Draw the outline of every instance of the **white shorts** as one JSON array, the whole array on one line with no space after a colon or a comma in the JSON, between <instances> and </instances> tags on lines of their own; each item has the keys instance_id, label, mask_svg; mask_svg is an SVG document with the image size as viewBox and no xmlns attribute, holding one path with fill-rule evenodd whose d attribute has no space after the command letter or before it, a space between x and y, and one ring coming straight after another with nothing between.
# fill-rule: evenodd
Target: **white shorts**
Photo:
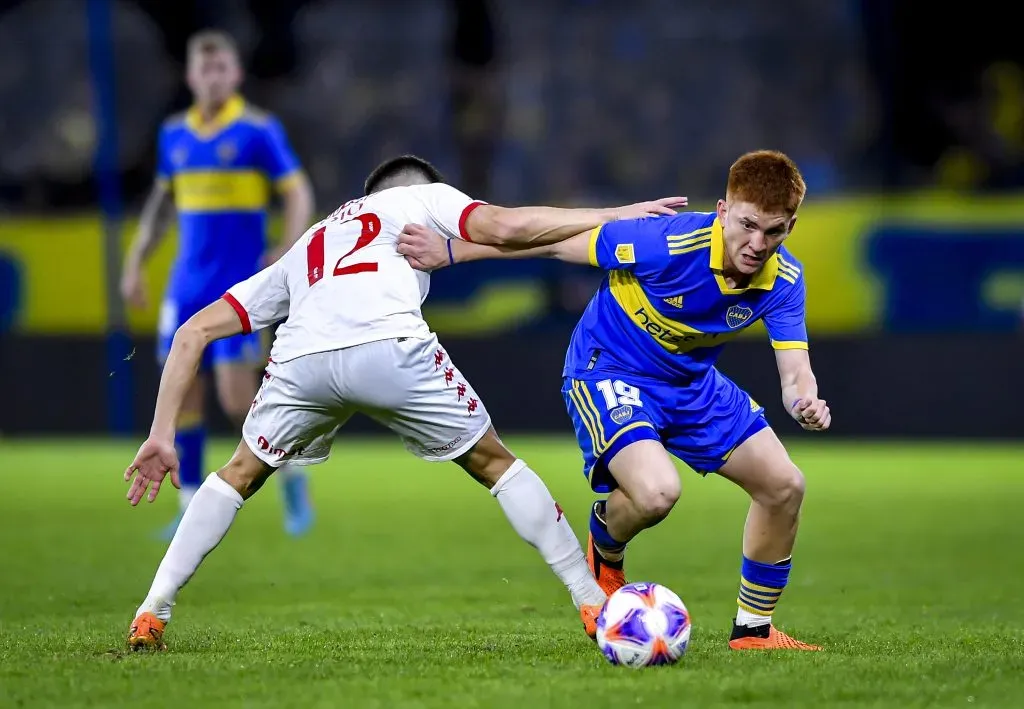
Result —
<instances>
[{"instance_id":1,"label":"white shorts","mask_svg":"<svg viewBox=\"0 0 1024 709\"><path fill-rule=\"evenodd\" d=\"M425 338L401 338L376 341L347 348L302 356L283 363L271 362L241 431L243 439L256 456L274 468L287 463L310 465L327 460L337 431L355 412L365 413L399 435L410 452L427 461L447 461L462 455L482 437L490 425L490 418L482 402L439 344L435 335Z\"/></svg>"}]
</instances>

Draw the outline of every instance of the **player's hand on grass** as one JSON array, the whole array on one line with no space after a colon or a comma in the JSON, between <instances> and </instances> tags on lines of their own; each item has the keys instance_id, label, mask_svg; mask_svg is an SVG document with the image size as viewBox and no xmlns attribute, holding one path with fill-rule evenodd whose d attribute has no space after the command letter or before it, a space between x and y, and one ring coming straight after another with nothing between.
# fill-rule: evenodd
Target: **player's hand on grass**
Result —
<instances>
[{"instance_id":1,"label":"player's hand on grass","mask_svg":"<svg viewBox=\"0 0 1024 709\"><path fill-rule=\"evenodd\" d=\"M156 498L165 476L170 473L171 481L175 488L180 488L178 456L172 441L156 439L151 437L142 444L132 463L125 471L124 480L132 483L126 496L132 506L136 506L148 492L147 500L152 503Z\"/></svg>"},{"instance_id":2,"label":"player's hand on grass","mask_svg":"<svg viewBox=\"0 0 1024 709\"><path fill-rule=\"evenodd\" d=\"M616 219L621 220L644 218L650 216L675 215L678 208L687 206L689 198L678 196L632 204L614 209Z\"/></svg>"},{"instance_id":3,"label":"player's hand on grass","mask_svg":"<svg viewBox=\"0 0 1024 709\"><path fill-rule=\"evenodd\" d=\"M120 291L123 298L130 306L140 309L145 309L148 304L148 299L146 293L145 283L140 270L136 268L129 267L123 272L120 287Z\"/></svg>"},{"instance_id":4,"label":"player's hand on grass","mask_svg":"<svg viewBox=\"0 0 1024 709\"><path fill-rule=\"evenodd\" d=\"M444 238L433 230L418 224L407 224L399 235L397 251L402 254L413 268L422 271L432 271L450 265L449 256Z\"/></svg>"},{"instance_id":5,"label":"player's hand on grass","mask_svg":"<svg viewBox=\"0 0 1024 709\"><path fill-rule=\"evenodd\" d=\"M821 399L813 398L804 398L796 401L791 409L791 416L807 431L824 431L829 428L831 421L831 413L826 401Z\"/></svg>"}]
</instances>

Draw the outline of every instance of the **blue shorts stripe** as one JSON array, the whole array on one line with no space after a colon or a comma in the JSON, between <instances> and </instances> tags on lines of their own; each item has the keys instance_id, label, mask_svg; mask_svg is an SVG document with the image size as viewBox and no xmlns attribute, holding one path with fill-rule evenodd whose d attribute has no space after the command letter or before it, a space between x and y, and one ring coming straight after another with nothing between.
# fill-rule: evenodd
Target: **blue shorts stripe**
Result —
<instances>
[{"instance_id":1,"label":"blue shorts stripe","mask_svg":"<svg viewBox=\"0 0 1024 709\"><path fill-rule=\"evenodd\" d=\"M572 403L576 410L577 415L579 419L590 438L591 448L594 457L598 458L598 440L595 428L592 421L588 416L584 405L581 404L574 386L567 393L567 397Z\"/></svg>"},{"instance_id":2,"label":"blue shorts stripe","mask_svg":"<svg viewBox=\"0 0 1024 709\"><path fill-rule=\"evenodd\" d=\"M582 403L588 412L595 426L597 437L596 439L597 443L595 450L596 455L600 456L608 447L608 441L605 435L604 428L602 421L602 413L595 405L587 387L583 382L577 380L573 380L572 385Z\"/></svg>"}]
</instances>

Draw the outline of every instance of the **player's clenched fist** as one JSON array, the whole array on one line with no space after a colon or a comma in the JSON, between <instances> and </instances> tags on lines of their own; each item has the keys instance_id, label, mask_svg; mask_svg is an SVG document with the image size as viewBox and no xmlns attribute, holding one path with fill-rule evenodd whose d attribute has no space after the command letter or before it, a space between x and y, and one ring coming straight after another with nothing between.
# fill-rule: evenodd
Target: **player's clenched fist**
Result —
<instances>
[{"instance_id":1,"label":"player's clenched fist","mask_svg":"<svg viewBox=\"0 0 1024 709\"><path fill-rule=\"evenodd\" d=\"M831 421L831 413L826 401L821 399L813 398L804 398L795 402L790 413L805 430L814 431L823 431L829 428Z\"/></svg>"},{"instance_id":2,"label":"player's clenched fist","mask_svg":"<svg viewBox=\"0 0 1024 709\"><path fill-rule=\"evenodd\" d=\"M141 446L132 463L125 471L124 480L132 482L126 497L133 506L137 505L145 495L148 487L148 501L152 502L156 499L161 485L168 472L171 476L171 481L175 488L180 488L178 473L179 463L177 454L172 441L168 441L149 438Z\"/></svg>"},{"instance_id":3,"label":"player's clenched fist","mask_svg":"<svg viewBox=\"0 0 1024 709\"><path fill-rule=\"evenodd\" d=\"M407 224L398 236L397 252L402 254L413 268L423 271L430 271L450 265L450 260L445 241L442 237L429 228L416 224Z\"/></svg>"}]
</instances>

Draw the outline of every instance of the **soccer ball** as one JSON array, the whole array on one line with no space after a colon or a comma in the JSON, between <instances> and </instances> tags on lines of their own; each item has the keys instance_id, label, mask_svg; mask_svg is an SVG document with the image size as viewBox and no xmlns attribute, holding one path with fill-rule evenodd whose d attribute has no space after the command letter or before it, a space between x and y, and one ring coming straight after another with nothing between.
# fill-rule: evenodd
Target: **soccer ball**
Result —
<instances>
[{"instance_id":1,"label":"soccer ball","mask_svg":"<svg viewBox=\"0 0 1024 709\"><path fill-rule=\"evenodd\" d=\"M682 600L667 587L654 583L632 583L622 587L609 597L598 618L596 640L605 658L613 664L637 668L676 663L685 653L689 643L691 628L690 616Z\"/></svg>"}]
</instances>

